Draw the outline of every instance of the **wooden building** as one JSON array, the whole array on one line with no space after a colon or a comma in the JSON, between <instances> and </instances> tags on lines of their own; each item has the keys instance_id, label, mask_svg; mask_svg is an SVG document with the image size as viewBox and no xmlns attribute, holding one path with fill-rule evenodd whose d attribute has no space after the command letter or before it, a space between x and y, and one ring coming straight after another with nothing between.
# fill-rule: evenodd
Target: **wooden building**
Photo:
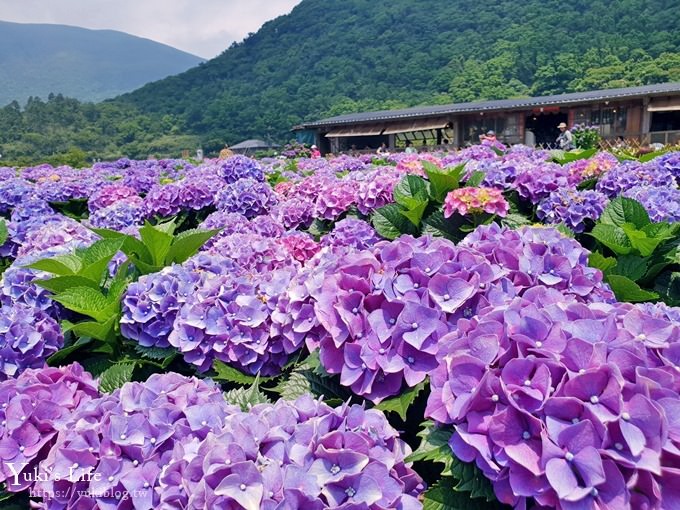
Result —
<instances>
[{"instance_id":1,"label":"wooden building","mask_svg":"<svg viewBox=\"0 0 680 510\"><path fill-rule=\"evenodd\" d=\"M643 143L680 144L680 82L654 85L527 98L415 107L406 109L349 114L305 123L294 128L298 141L317 144L323 153L357 150L374 150L384 142L392 149L403 148L408 140L417 148L447 145L457 147L478 143L480 134L493 130L500 141L510 145L519 143L547 147L554 143L558 133L558 123L565 122L571 127L577 124L596 125L604 139L622 138Z\"/></svg>"}]
</instances>

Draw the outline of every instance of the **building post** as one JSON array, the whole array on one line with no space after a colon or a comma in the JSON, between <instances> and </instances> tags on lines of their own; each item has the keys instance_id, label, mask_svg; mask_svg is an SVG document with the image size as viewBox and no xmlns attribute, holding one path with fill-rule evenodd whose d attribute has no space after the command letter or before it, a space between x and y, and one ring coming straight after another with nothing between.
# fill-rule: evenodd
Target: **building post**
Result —
<instances>
[{"instance_id":1,"label":"building post","mask_svg":"<svg viewBox=\"0 0 680 510\"><path fill-rule=\"evenodd\" d=\"M392 150L396 148L396 135L394 134L389 134L388 137L388 148Z\"/></svg>"},{"instance_id":2,"label":"building post","mask_svg":"<svg viewBox=\"0 0 680 510\"><path fill-rule=\"evenodd\" d=\"M452 122L453 128L453 138L452 142L455 148L460 148L462 145L462 135L460 117L455 117Z\"/></svg>"},{"instance_id":3,"label":"building post","mask_svg":"<svg viewBox=\"0 0 680 510\"><path fill-rule=\"evenodd\" d=\"M648 107L650 102L649 97L643 97L643 105L641 115L642 115L641 128L641 138L640 142L643 144L650 143L651 121L651 112L648 111Z\"/></svg>"}]
</instances>

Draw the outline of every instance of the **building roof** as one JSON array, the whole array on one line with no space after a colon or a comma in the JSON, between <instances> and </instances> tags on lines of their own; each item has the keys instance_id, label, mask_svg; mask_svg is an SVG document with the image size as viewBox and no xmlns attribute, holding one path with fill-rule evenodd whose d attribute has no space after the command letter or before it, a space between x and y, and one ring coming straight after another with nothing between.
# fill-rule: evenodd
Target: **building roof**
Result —
<instances>
[{"instance_id":1,"label":"building roof","mask_svg":"<svg viewBox=\"0 0 680 510\"><path fill-rule=\"evenodd\" d=\"M270 148L276 146L262 140L250 139L229 147L233 150L252 149L263 149Z\"/></svg>"},{"instance_id":2,"label":"building roof","mask_svg":"<svg viewBox=\"0 0 680 510\"><path fill-rule=\"evenodd\" d=\"M432 106L422 106L396 110L376 111L342 115L317 121L304 123L294 129L301 129L325 126L336 126L368 122L407 119L472 112L532 108L544 106L599 102L608 100L632 98L680 93L680 82L659 84L625 88L601 90L536 97L463 103Z\"/></svg>"}]
</instances>

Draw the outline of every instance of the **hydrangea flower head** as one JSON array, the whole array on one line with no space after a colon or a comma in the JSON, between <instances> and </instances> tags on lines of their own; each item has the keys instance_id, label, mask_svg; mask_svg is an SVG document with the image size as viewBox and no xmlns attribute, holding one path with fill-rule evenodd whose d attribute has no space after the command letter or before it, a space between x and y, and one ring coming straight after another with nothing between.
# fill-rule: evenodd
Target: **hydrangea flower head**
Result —
<instances>
[{"instance_id":1,"label":"hydrangea flower head","mask_svg":"<svg viewBox=\"0 0 680 510\"><path fill-rule=\"evenodd\" d=\"M251 178L242 178L224 187L218 194L215 200L217 208L224 211L238 213L250 218L267 213L276 204L278 200L271 187L266 183L257 181Z\"/></svg>"},{"instance_id":2,"label":"hydrangea flower head","mask_svg":"<svg viewBox=\"0 0 680 510\"><path fill-rule=\"evenodd\" d=\"M283 508L306 508L318 510L334 508L362 508L369 510L421 508L417 498L424 488L422 480L403 460L410 450L380 412L355 406L333 409L308 397L303 397L294 402L279 401L275 404L260 404L248 412L234 413L225 419L224 427L197 444L183 444L176 448L172 461L159 480L163 504L184 508L240 508L249 510Z\"/></svg>"},{"instance_id":3,"label":"hydrangea flower head","mask_svg":"<svg viewBox=\"0 0 680 510\"><path fill-rule=\"evenodd\" d=\"M341 383L359 394L376 402L398 393L403 385L414 386L423 380L434 366L438 341L460 317L473 315L478 307L486 303L485 292L504 275L501 269L488 263L483 256L465 248L458 248L448 241L426 237L415 239L409 236L403 236L394 241L378 243L371 251L350 252L340 258L332 273L326 274L314 304L317 318L329 334L320 340L319 351L322 364L329 373L341 375Z\"/></svg>"},{"instance_id":4,"label":"hydrangea flower head","mask_svg":"<svg viewBox=\"0 0 680 510\"><path fill-rule=\"evenodd\" d=\"M444 216L447 218L451 216L456 212L461 215L488 213L497 215L501 217L506 216L509 210L509 204L502 195L502 191L494 188L480 187L464 187L452 191L447 194L444 204Z\"/></svg>"},{"instance_id":5,"label":"hydrangea flower head","mask_svg":"<svg viewBox=\"0 0 680 510\"><path fill-rule=\"evenodd\" d=\"M63 335L57 322L42 310L15 303L13 306L3 306L0 310L0 381L15 377L28 368L40 368L45 365L47 358L63 346Z\"/></svg>"},{"instance_id":6,"label":"hydrangea flower head","mask_svg":"<svg viewBox=\"0 0 680 510\"><path fill-rule=\"evenodd\" d=\"M54 444L57 434L66 428L72 413L87 401L99 397L96 381L79 364L75 363L65 367L28 369L16 378L7 379L0 383L0 442L3 454L0 458L0 482L4 482L7 490L11 492L17 492L27 489L32 482L32 477L22 475L34 470L39 462L45 458L50 447Z\"/></svg>"},{"instance_id":7,"label":"hydrangea flower head","mask_svg":"<svg viewBox=\"0 0 680 510\"><path fill-rule=\"evenodd\" d=\"M221 429L224 419L237 410L226 404L219 387L210 382L184 377L174 373L152 375L145 383L128 383L109 395L88 401L78 407L68 425L58 437L48 456L40 465L41 472L54 474L34 484L34 490L44 495L43 502L47 508L104 507L159 508L160 495L157 490L161 473L171 460L176 443L205 439L209 432ZM128 497L121 500L115 493L127 492Z\"/></svg>"},{"instance_id":8,"label":"hydrangea flower head","mask_svg":"<svg viewBox=\"0 0 680 510\"><path fill-rule=\"evenodd\" d=\"M90 213L93 213L98 210L108 207L121 200L133 197L138 197L137 189L123 184L109 184L97 190L89 197L88 206Z\"/></svg>"},{"instance_id":9,"label":"hydrangea flower head","mask_svg":"<svg viewBox=\"0 0 680 510\"><path fill-rule=\"evenodd\" d=\"M598 219L606 207L609 201L607 196L597 191L590 190L580 191L569 188L564 188L553 192L539 203L537 209L537 217L549 224L564 224L576 233L580 233L585 230L586 222L593 222Z\"/></svg>"}]
</instances>

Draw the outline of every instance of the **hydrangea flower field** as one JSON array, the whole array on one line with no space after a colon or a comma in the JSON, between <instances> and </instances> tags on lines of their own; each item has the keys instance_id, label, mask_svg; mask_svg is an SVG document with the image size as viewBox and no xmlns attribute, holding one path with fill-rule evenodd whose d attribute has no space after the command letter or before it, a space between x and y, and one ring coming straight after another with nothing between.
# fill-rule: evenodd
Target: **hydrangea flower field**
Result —
<instances>
[{"instance_id":1,"label":"hydrangea flower field","mask_svg":"<svg viewBox=\"0 0 680 510\"><path fill-rule=\"evenodd\" d=\"M680 509L680 152L669 151L640 157L591 151L552 153L519 146L504 150L482 145L456 152L309 159L293 152L278 159L255 160L240 156L194 164L183 160L115 161L80 170L67 167L0 168L0 508L36 508L48 510L257 509L427 510L524 509L601 510Z\"/></svg>"}]
</instances>

